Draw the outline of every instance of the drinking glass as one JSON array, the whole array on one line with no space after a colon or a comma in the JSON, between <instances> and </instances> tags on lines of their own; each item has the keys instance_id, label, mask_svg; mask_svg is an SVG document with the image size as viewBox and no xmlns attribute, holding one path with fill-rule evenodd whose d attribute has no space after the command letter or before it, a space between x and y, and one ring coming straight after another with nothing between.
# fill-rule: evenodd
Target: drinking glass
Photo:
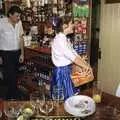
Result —
<instances>
[{"instance_id":1,"label":"drinking glass","mask_svg":"<svg viewBox=\"0 0 120 120\"><path fill-rule=\"evenodd\" d=\"M35 91L31 93L30 96L30 103L35 106L36 114L39 115L39 110L40 100L41 96L40 91Z\"/></svg>"},{"instance_id":2,"label":"drinking glass","mask_svg":"<svg viewBox=\"0 0 120 120\"><path fill-rule=\"evenodd\" d=\"M0 119L2 116L2 111L0 109Z\"/></svg>"},{"instance_id":3,"label":"drinking glass","mask_svg":"<svg viewBox=\"0 0 120 120\"><path fill-rule=\"evenodd\" d=\"M57 87L59 86L54 86L53 89L52 99L56 101L60 101L59 102L64 100L64 88L63 87L59 88Z\"/></svg>"},{"instance_id":4,"label":"drinking glass","mask_svg":"<svg viewBox=\"0 0 120 120\"><path fill-rule=\"evenodd\" d=\"M42 93L41 94L41 98L40 107L40 111L46 115L47 116L48 116L48 115L53 109L53 105L54 107L53 102L51 98L50 93L50 92L45 89L46 90ZM47 119L47 117L45 118Z\"/></svg>"},{"instance_id":5,"label":"drinking glass","mask_svg":"<svg viewBox=\"0 0 120 120\"><path fill-rule=\"evenodd\" d=\"M11 101L6 101L4 105L4 112L6 116L7 116L9 120L17 120L15 119L19 116L20 110L20 106L22 105L18 104L15 100L9 100Z\"/></svg>"},{"instance_id":6,"label":"drinking glass","mask_svg":"<svg viewBox=\"0 0 120 120\"><path fill-rule=\"evenodd\" d=\"M92 96L94 100L96 103L100 103L102 98L102 94L100 81L96 81L98 82L94 82L93 87Z\"/></svg>"},{"instance_id":7,"label":"drinking glass","mask_svg":"<svg viewBox=\"0 0 120 120\"><path fill-rule=\"evenodd\" d=\"M64 88L63 87L59 88L57 87L59 86L53 86L53 88L52 99L55 101L56 113L58 115L60 114L60 110L59 107L60 109L60 104L63 103L64 99Z\"/></svg>"},{"instance_id":8,"label":"drinking glass","mask_svg":"<svg viewBox=\"0 0 120 120\"><path fill-rule=\"evenodd\" d=\"M48 115L48 113L50 113L53 109L53 103L52 99L46 99L46 97L49 98L47 96L49 95L45 95L44 97L43 95L43 100L40 104L40 111L45 114Z\"/></svg>"}]
</instances>

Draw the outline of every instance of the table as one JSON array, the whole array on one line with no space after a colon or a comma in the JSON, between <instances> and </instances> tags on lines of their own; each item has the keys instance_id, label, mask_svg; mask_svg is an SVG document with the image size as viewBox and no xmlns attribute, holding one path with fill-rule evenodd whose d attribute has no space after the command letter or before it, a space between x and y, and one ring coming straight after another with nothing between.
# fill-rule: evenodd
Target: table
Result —
<instances>
[{"instance_id":1,"label":"table","mask_svg":"<svg viewBox=\"0 0 120 120\"><path fill-rule=\"evenodd\" d=\"M101 103L96 104L96 111L93 115L89 116L86 118L83 119L86 120L120 120L120 98L103 92L102 96L102 100ZM82 94L84 95L87 95L91 97L92 95L92 89L88 89L84 91L83 92Z\"/></svg>"},{"instance_id":2,"label":"table","mask_svg":"<svg viewBox=\"0 0 120 120\"><path fill-rule=\"evenodd\" d=\"M96 108L96 112L92 115L85 118L81 118L81 120L120 120L120 98L106 93L103 93L102 96L102 102L95 105L97 106ZM75 117L67 113L64 109L64 105L65 104L61 103L60 102L59 107L57 107L48 115L51 116L49 120L76 120L80 120L80 118L75 119ZM87 89L80 93L83 95L86 95L91 96L92 91L91 87L90 89ZM0 109L3 110L5 101L0 101ZM30 120L43 120L44 120L45 117L43 117L43 119L42 118L40 119L34 119L34 118ZM0 120L6 120L4 114L3 114L2 118ZM63 118L55 119L55 118L55 116L60 116ZM17 103L21 103L21 102L25 103L27 101L17 101ZM43 115L45 114L41 114L41 116L45 116Z\"/></svg>"}]
</instances>

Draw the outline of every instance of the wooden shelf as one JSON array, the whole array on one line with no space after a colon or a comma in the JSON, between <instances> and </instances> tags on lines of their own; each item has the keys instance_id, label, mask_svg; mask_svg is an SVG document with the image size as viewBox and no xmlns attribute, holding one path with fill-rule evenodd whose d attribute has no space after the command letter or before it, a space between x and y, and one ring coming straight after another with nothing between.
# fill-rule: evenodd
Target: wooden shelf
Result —
<instances>
[{"instance_id":1,"label":"wooden shelf","mask_svg":"<svg viewBox=\"0 0 120 120\"><path fill-rule=\"evenodd\" d=\"M20 90L24 93L29 94L29 93L38 89L38 87L37 83L32 81L32 80L34 76L32 75L28 75L26 76L22 76L18 78L18 83L17 84L19 85L17 85Z\"/></svg>"},{"instance_id":2,"label":"wooden shelf","mask_svg":"<svg viewBox=\"0 0 120 120\"><path fill-rule=\"evenodd\" d=\"M45 61L40 61L40 59L32 58L31 57L31 61L36 64L40 65L42 67L46 67L50 69L54 68L53 67L53 65L48 63L43 62Z\"/></svg>"},{"instance_id":3,"label":"wooden shelf","mask_svg":"<svg viewBox=\"0 0 120 120\"><path fill-rule=\"evenodd\" d=\"M30 50L40 53L49 54L51 55L51 48L47 48L41 47L37 46L39 47L32 48L31 46L29 47L24 48Z\"/></svg>"},{"instance_id":4,"label":"wooden shelf","mask_svg":"<svg viewBox=\"0 0 120 120\"><path fill-rule=\"evenodd\" d=\"M36 58L40 56L40 54L44 54L50 56L51 56L51 49L49 48L35 47L36 48L29 47L25 47L25 60L32 59L30 58L36 57ZM38 61L40 61L39 59Z\"/></svg>"},{"instance_id":5,"label":"wooden shelf","mask_svg":"<svg viewBox=\"0 0 120 120\"><path fill-rule=\"evenodd\" d=\"M113 3L120 3L120 0L107 0L104 2L108 4Z\"/></svg>"}]
</instances>

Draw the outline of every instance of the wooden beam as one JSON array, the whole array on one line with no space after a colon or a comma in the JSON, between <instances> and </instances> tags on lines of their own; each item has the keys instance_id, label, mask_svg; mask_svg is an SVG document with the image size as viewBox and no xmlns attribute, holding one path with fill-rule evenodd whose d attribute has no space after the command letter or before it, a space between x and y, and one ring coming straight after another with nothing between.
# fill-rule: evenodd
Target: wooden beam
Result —
<instances>
[{"instance_id":1,"label":"wooden beam","mask_svg":"<svg viewBox=\"0 0 120 120\"><path fill-rule=\"evenodd\" d=\"M105 3L109 4L109 3L113 4L111 3L120 3L120 0L105 0Z\"/></svg>"}]
</instances>

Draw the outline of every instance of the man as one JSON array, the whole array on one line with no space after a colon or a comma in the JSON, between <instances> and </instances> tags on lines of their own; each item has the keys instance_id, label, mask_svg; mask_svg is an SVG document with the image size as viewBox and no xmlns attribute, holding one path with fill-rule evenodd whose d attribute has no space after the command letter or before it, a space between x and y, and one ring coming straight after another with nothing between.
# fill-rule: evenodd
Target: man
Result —
<instances>
[{"instance_id":1,"label":"man","mask_svg":"<svg viewBox=\"0 0 120 120\"><path fill-rule=\"evenodd\" d=\"M0 51L3 61L4 71L3 73L4 79L7 84L8 90L7 94L7 98L11 99L15 99L17 88L16 84L17 80L16 79L16 75L18 64L23 62L24 60L24 46L23 33L23 29L22 24L20 20L21 10L19 7L14 5L13 7L12 5L8 11L8 13L7 17L0 19Z\"/></svg>"}]
</instances>

